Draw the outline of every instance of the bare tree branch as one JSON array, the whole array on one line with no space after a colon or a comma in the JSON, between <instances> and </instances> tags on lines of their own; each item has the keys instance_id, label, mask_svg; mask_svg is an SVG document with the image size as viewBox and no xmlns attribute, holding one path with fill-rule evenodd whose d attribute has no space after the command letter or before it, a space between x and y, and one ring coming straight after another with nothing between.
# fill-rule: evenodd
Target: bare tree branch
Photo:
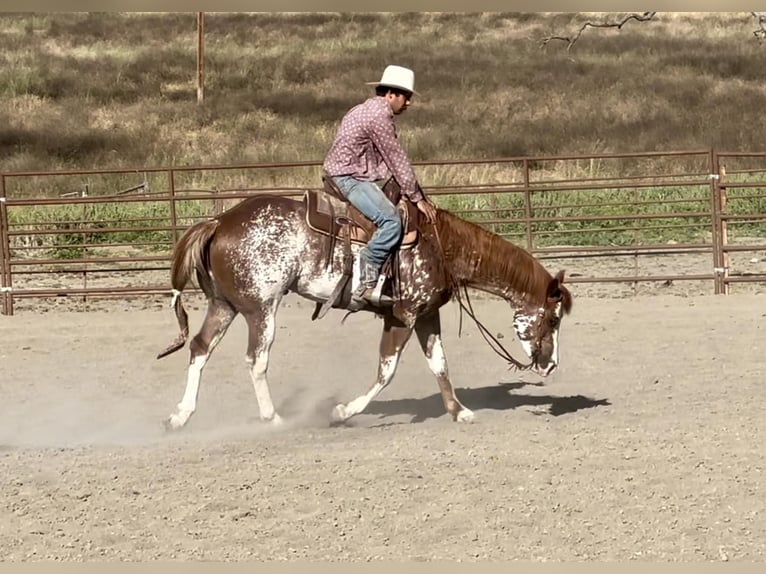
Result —
<instances>
[{"instance_id":1,"label":"bare tree branch","mask_svg":"<svg viewBox=\"0 0 766 574\"><path fill-rule=\"evenodd\" d=\"M760 41L766 38L766 12L750 12L758 21L759 29L753 32L754 36Z\"/></svg>"},{"instance_id":2,"label":"bare tree branch","mask_svg":"<svg viewBox=\"0 0 766 574\"><path fill-rule=\"evenodd\" d=\"M635 20L641 22L652 20L657 12L645 12L641 14L632 14L625 17L618 22L603 22L599 23L589 22L584 23L578 31L573 37L557 36L552 36L544 38L541 42L543 48L550 42L554 40L562 41L567 43L567 52L569 52L574 44L581 36L586 29L590 27L595 28L614 28L621 29L628 21ZM766 35L766 30L763 31Z\"/></svg>"}]
</instances>

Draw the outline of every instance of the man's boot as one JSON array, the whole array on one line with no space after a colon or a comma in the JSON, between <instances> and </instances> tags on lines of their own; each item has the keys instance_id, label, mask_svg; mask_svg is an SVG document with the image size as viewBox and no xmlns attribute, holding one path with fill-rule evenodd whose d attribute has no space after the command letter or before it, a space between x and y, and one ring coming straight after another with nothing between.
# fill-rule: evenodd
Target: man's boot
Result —
<instances>
[{"instance_id":1,"label":"man's boot","mask_svg":"<svg viewBox=\"0 0 766 574\"><path fill-rule=\"evenodd\" d=\"M385 283L385 275L380 273L378 269L363 258L360 258L360 279L358 287L352 292L352 298L357 301L362 301L375 307L392 305L394 301L391 297L382 293L382 290Z\"/></svg>"}]
</instances>

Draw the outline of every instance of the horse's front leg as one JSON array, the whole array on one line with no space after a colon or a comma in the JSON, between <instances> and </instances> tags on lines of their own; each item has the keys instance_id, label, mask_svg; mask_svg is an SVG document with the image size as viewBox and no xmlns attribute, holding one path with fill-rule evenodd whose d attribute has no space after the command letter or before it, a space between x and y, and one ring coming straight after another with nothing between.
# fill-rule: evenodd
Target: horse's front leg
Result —
<instances>
[{"instance_id":1,"label":"horse's front leg","mask_svg":"<svg viewBox=\"0 0 766 574\"><path fill-rule=\"evenodd\" d=\"M445 408L455 421L462 422L471 422L475 416L473 412L460 403L455 393L449 377L447 362L441 335L441 328L439 310L433 313L419 318L415 324L415 330L418 340L427 360L430 369L436 378L440 389Z\"/></svg>"},{"instance_id":2,"label":"horse's front leg","mask_svg":"<svg viewBox=\"0 0 766 574\"><path fill-rule=\"evenodd\" d=\"M399 359L412 333L412 328L406 326L387 315L384 319L384 326L380 344L379 362L376 381L366 393L345 404L338 404L331 413L331 422L336 423L343 422L362 412L369 404L390 382L394 376Z\"/></svg>"}]
</instances>

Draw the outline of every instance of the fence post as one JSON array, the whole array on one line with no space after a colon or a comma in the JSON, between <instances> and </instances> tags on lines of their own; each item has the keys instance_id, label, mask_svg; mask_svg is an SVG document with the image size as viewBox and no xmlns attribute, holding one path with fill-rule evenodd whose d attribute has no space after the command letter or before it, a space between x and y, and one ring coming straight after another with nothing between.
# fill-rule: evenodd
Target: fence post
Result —
<instances>
[{"instance_id":1,"label":"fence post","mask_svg":"<svg viewBox=\"0 0 766 574\"><path fill-rule=\"evenodd\" d=\"M83 287L83 291L82 302L87 304L88 299L87 295L88 281L88 266L87 262L82 265ZM92 234L85 234L81 233L80 235L84 246L82 250L82 257L87 260L89 257L89 249L87 245L92 240ZM84 227L88 227L88 212L86 203L82 203L82 222L77 226L81 229ZM89 197L89 184L86 182L83 187L80 195L82 198Z\"/></svg>"},{"instance_id":2,"label":"fence post","mask_svg":"<svg viewBox=\"0 0 766 574\"><path fill-rule=\"evenodd\" d=\"M177 232L178 224L176 208L175 186L174 177L174 170L170 169L168 173L169 175L169 203L171 219L172 235L172 239L173 247L175 247L177 240Z\"/></svg>"},{"instance_id":3,"label":"fence post","mask_svg":"<svg viewBox=\"0 0 766 574\"><path fill-rule=\"evenodd\" d=\"M711 221L712 252L713 256L714 286L714 294L720 294L721 290L720 273L722 268L722 264L720 234L720 220L718 192L718 187L717 183L719 167L719 159L717 154L713 148L710 151L708 176L710 180L710 199Z\"/></svg>"},{"instance_id":4,"label":"fence post","mask_svg":"<svg viewBox=\"0 0 766 574\"><path fill-rule=\"evenodd\" d=\"M197 49L197 103L200 104L204 101L204 65L205 61L204 48L204 12L197 12L197 19L198 44Z\"/></svg>"},{"instance_id":5,"label":"fence post","mask_svg":"<svg viewBox=\"0 0 766 574\"><path fill-rule=\"evenodd\" d=\"M5 174L0 173L0 301L2 301L2 315L13 315L13 301L10 247L8 215L6 197L6 183Z\"/></svg>"},{"instance_id":6,"label":"fence post","mask_svg":"<svg viewBox=\"0 0 766 574\"><path fill-rule=\"evenodd\" d=\"M719 202L720 238L722 271L721 275L721 289L723 293L728 295L730 292L730 285L728 281L729 273L730 256L727 248L728 244L728 222L726 218L728 195L724 181L726 173L725 165L721 164L719 168L717 184L719 192Z\"/></svg>"},{"instance_id":7,"label":"fence post","mask_svg":"<svg viewBox=\"0 0 766 574\"><path fill-rule=\"evenodd\" d=\"M532 221L532 215L531 194L530 185L529 166L528 159L524 157L523 164L525 213L526 223L526 232L527 250L531 252L533 248Z\"/></svg>"},{"instance_id":8,"label":"fence post","mask_svg":"<svg viewBox=\"0 0 766 574\"><path fill-rule=\"evenodd\" d=\"M726 187L723 183L726 172L725 167L721 162L720 157L715 151L711 149L711 168L710 172L711 186L711 198L713 221L712 230L715 282L715 294L729 294L730 288L727 279L729 275L729 255L726 249L728 242L728 234L726 218L726 208L727 198Z\"/></svg>"},{"instance_id":9,"label":"fence post","mask_svg":"<svg viewBox=\"0 0 766 574\"><path fill-rule=\"evenodd\" d=\"M223 201L220 197L218 186L214 186L212 190L216 196L213 202L213 215L217 216L221 215L224 210L224 205Z\"/></svg>"}]
</instances>

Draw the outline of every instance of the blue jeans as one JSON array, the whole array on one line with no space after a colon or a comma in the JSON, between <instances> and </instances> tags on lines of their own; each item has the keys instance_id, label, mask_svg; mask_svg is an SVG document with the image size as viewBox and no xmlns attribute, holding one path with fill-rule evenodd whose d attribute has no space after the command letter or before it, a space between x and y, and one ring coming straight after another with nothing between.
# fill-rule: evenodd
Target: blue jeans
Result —
<instances>
[{"instance_id":1,"label":"blue jeans","mask_svg":"<svg viewBox=\"0 0 766 574\"><path fill-rule=\"evenodd\" d=\"M377 228L367 245L361 251L362 258L379 270L385 262L388 256L399 244L403 235L403 224L396 208L377 185L371 182L358 180L350 176L338 176L333 178L338 187L351 204L376 224Z\"/></svg>"}]
</instances>

